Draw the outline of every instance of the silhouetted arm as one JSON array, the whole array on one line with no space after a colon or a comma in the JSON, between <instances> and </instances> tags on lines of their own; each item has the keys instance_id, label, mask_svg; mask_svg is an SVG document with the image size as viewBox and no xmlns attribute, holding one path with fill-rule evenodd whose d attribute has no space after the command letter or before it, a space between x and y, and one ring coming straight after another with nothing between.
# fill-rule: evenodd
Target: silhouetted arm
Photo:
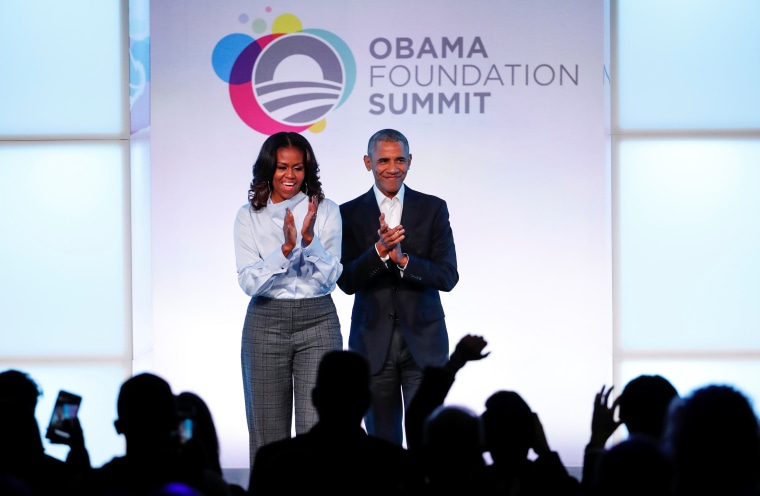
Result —
<instances>
[{"instance_id":1,"label":"silhouetted arm","mask_svg":"<svg viewBox=\"0 0 760 496\"><path fill-rule=\"evenodd\" d=\"M66 459L66 465L73 471L81 474L91 469L91 464L89 454L86 448L83 432L78 418L76 416L68 421L71 421L70 427L71 437L69 443L70 450Z\"/></svg>"},{"instance_id":2,"label":"silhouetted arm","mask_svg":"<svg viewBox=\"0 0 760 496\"><path fill-rule=\"evenodd\" d=\"M610 406L609 400L613 387L608 388L602 385L602 389L595 395L591 426L591 434L590 439L585 448L582 481L583 486L587 488L593 483L596 476L596 470L600 459L605 450L605 446L608 440L621 423L614 418L614 413L618 400L616 398Z\"/></svg>"},{"instance_id":3,"label":"silhouetted arm","mask_svg":"<svg viewBox=\"0 0 760 496\"><path fill-rule=\"evenodd\" d=\"M481 360L491 353L481 353L487 343L481 336L465 335L459 342L446 364L440 367L425 367L422 381L405 414L405 426L408 449L415 449L421 445L423 426L426 418L438 407L442 405L450 389L454 382L456 373L469 361Z\"/></svg>"},{"instance_id":4,"label":"silhouetted arm","mask_svg":"<svg viewBox=\"0 0 760 496\"><path fill-rule=\"evenodd\" d=\"M542 424L537 414L534 411L534 438L532 448L537 456L535 463L536 468L539 474L538 478L545 494L560 494L566 496L571 496L579 493L580 487L579 482L572 476L568 472L557 452L551 450Z\"/></svg>"}]
</instances>

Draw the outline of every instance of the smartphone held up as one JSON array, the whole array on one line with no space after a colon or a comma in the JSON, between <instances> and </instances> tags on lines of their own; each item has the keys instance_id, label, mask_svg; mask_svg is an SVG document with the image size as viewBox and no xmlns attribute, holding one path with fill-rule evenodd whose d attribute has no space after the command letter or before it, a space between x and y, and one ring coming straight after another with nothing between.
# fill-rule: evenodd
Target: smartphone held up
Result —
<instances>
[{"instance_id":1,"label":"smartphone held up","mask_svg":"<svg viewBox=\"0 0 760 496\"><path fill-rule=\"evenodd\" d=\"M79 395L62 390L58 394L56 401L47 430L46 437L51 443L71 445L72 436L82 399Z\"/></svg>"}]
</instances>

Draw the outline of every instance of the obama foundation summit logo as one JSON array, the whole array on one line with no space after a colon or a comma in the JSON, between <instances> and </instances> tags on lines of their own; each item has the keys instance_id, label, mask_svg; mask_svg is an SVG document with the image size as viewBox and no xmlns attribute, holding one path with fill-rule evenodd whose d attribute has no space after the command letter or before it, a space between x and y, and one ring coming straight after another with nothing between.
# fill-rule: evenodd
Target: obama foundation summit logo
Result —
<instances>
[{"instance_id":1,"label":"obama foundation summit logo","mask_svg":"<svg viewBox=\"0 0 760 496\"><path fill-rule=\"evenodd\" d=\"M275 19L271 27L271 34L263 34L257 38L241 33L228 34L216 44L212 56L212 66L217 76L228 85L231 104L241 120L257 132L268 135L281 131L300 132L306 130L321 132L326 127L326 116L341 106L349 97L356 81L356 62L347 44L335 34L322 29L304 29L299 18L291 14L282 14ZM242 14L239 18L240 22L251 26L254 33L261 34L267 29L266 21L260 18L249 23L248 15Z\"/></svg>"}]
</instances>

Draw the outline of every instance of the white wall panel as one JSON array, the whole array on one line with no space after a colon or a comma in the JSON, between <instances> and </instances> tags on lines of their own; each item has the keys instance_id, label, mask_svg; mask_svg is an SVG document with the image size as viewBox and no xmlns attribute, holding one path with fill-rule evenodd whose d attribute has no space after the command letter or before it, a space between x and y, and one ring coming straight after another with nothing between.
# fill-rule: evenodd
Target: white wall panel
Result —
<instances>
[{"instance_id":1,"label":"white wall panel","mask_svg":"<svg viewBox=\"0 0 760 496\"><path fill-rule=\"evenodd\" d=\"M757 82L760 77L760 59L756 55L760 40L760 31L756 27L760 21L760 3L753 0L702 0L695 2L676 0L617 0L616 51L617 72L613 76L617 89L618 124L621 129L760 129L760 94L757 90Z\"/></svg>"},{"instance_id":2,"label":"white wall panel","mask_svg":"<svg viewBox=\"0 0 760 496\"><path fill-rule=\"evenodd\" d=\"M3 320L0 344L1 355L56 355L85 356L90 354L121 356L130 349L129 341L131 316L130 293L129 203L128 146L126 142L77 142L0 143L0 228L3 238L0 248L0 312Z\"/></svg>"},{"instance_id":3,"label":"white wall panel","mask_svg":"<svg viewBox=\"0 0 760 496\"><path fill-rule=\"evenodd\" d=\"M0 80L0 137L18 137L32 139L44 136L96 136L113 138L123 136L128 129L128 96L125 92L127 52L123 49L126 38L124 0L79 0L72 2L50 0L0 1L0 64L3 76Z\"/></svg>"}]
</instances>

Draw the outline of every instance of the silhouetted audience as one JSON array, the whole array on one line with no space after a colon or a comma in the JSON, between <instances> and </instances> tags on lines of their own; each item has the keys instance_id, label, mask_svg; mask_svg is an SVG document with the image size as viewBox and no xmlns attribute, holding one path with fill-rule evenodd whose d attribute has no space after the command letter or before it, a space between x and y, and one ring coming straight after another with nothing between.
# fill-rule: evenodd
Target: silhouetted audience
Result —
<instances>
[{"instance_id":1,"label":"silhouetted audience","mask_svg":"<svg viewBox=\"0 0 760 496\"><path fill-rule=\"evenodd\" d=\"M36 408L39 396L42 394L40 388L36 383L27 373L13 369L9 369L0 373L0 396L2 399L11 400L33 412Z\"/></svg>"},{"instance_id":2,"label":"silhouetted audience","mask_svg":"<svg viewBox=\"0 0 760 496\"><path fill-rule=\"evenodd\" d=\"M640 375L628 382L619 396L610 405L609 400L613 388L604 386L595 396L591 426L591 434L589 442L585 447L582 482L585 492L592 492L597 483L599 465L606 452L606 444L620 425L625 425L629 438L643 437L649 439L658 445L662 437L669 406L679 396L675 387L665 378L660 375ZM617 409L619 420L614 418Z\"/></svg>"},{"instance_id":3,"label":"silhouetted audience","mask_svg":"<svg viewBox=\"0 0 760 496\"><path fill-rule=\"evenodd\" d=\"M361 424L371 400L369 365L366 359L357 353L345 350L335 350L325 354L319 364L316 385L312 393L312 401L318 413L319 421L311 430L304 434L262 446L256 455L250 478L249 493L256 496L275 494L399 494L415 486L414 473L408 452L400 446L366 434Z\"/></svg>"},{"instance_id":4,"label":"silhouetted audience","mask_svg":"<svg viewBox=\"0 0 760 496\"><path fill-rule=\"evenodd\" d=\"M469 361L481 360L491 354L482 352L488 343L482 336L467 335L462 337L444 365L425 367L421 382L405 413L404 423L407 449L412 453L423 484L416 492L420 491L426 494L471 493L480 491L484 464L479 418L468 409L457 406L443 406L444 402L455 380L457 372Z\"/></svg>"},{"instance_id":5,"label":"silhouetted audience","mask_svg":"<svg viewBox=\"0 0 760 496\"><path fill-rule=\"evenodd\" d=\"M180 425L179 430L180 434L181 450L187 459L196 466L211 470L221 476L222 470L219 458L219 444L215 426L210 412L204 400L194 393L185 391L177 395L177 403Z\"/></svg>"},{"instance_id":6,"label":"silhouetted audience","mask_svg":"<svg viewBox=\"0 0 760 496\"><path fill-rule=\"evenodd\" d=\"M597 469L597 475L590 493L596 496L664 496L670 495L672 480L672 465L661 449L657 441L652 438L643 436L633 436L615 445L603 454Z\"/></svg>"},{"instance_id":7,"label":"silhouetted audience","mask_svg":"<svg viewBox=\"0 0 760 496\"><path fill-rule=\"evenodd\" d=\"M0 400L0 477L9 485L36 495L52 495L71 482L71 474L67 470L64 462L45 454L36 419L26 408L19 404L8 400Z\"/></svg>"},{"instance_id":8,"label":"silhouetted audience","mask_svg":"<svg viewBox=\"0 0 760 496\"><path fill-rule=\"evenodd\" d=\"M658 441L662 438L665 426L665 422L669 408L674 399L679 397L677 390L668 380L660 375L640 375L627 383L618 399L619 413L620 420L626 427L630 436L646 436Z\"/></svg>"},{"instance_id":9,"label":"silhouetted audience","mask_svg":"<svg viewBox=\"0 0 760 496\"><path fill-rule=\"evenodd\" d=\"M674 404L669 413L664 438L664 447L673 464L674 472L673 495L678 496L705 494L728 496L754 496L760 494L760 440L758 436L758 420L749 401L742 392L728 385L709 385L698 389Z\"/></svg>"},{"instance_id":10,"label":"silhouetted audience","mask_svg":"<svg viewBox=\"0 0 760 496\"><path fill-rule=\"evenodd\" d=\"M70 449L66 463L45 453L39 427L35 415L38 398L41 394L39 386L27 373L12 369L0 373L0 480L5 481L0 484L4 489L0 494L13 491L25 491L40 496L48 494L56 494L70 487L73 482L81 473L89 468L89 457L85 446L80 424L76 418L71 420L69 426L72 436L70 440Z\"/></svg>"},{"instance_id":11,"label":"silhouetted audience","mask_svg":"<svg viewBox=\"0 0 760 496\"><path fill-rule=\"evenodd\" d=\"M582 483L570 475L556 452L551 450L541 420L516 391L502 391L491 394L480 417L465 407L443 405L458 372L467 362L485 358L486 341L481 336L463 336L445 366L425 368L421 384L405 415L407 449L366 433L361 424L371 402L370 373L366 358L350 350L329 351L319 363L316 385L311 396L320 421L307 433L261 446L251 470L248 490L223 480L217 433L209 407L197 394L187 391L175 396L166 380L149 373L138 374L122 383L117 402L116 430L126 438L126 453L97 468L91 469L79 421L72 423L71 449L65 462L46 454L35 415L40 388L26 373L12 369L0 373L0 496L33 496L76 494L87 496L227 496L283 494L460 495L469 494L523 496L686 496L708 494L735 496L760 496L760 425L748 398L735 387L715 384L701 387L682 399L668 379L658 375L642 375L630 381L611 403L612 389L604 386L595 396L590 439L585 451ZM628 438L606 449L606 445L619 425L626 425ZM487 466L483 455L487 452L493 462Z\"/></svg>"},{"instance_id":12,"label":"silhouetted audience","mask_svg":"<svg viewBox=\"0 0 760 496\"><path fill-rule=\"evenodd\" d=\"M149 373L143 373L126 380L121 386L117 402L117 419L114 423L117 432L125 436L126 455L114 458L101 467L90 471L76 488L78 494L91 495L145 495L170 490L173 483L185 484L208 496L230 496L229 486L218 476L209 471L198 470L183 461L180 455L180 443L178 435L179 420L175 398L168 383L164 379Z\"/></svg>"},{"instance_id":13,"label":"silhouetted audience","mask_svg":"<svg viewBox=\"0 0 760 496\"><path fill-rule=\"evenodd\" d=\"M466 335L461 338L447 362L441 367L426 367L423 372L423 377L415 396L412 398L405 414L405 428L407 449L414 450L422 444L424 422L438 407L442 406L454 382L456 374L467 362L480 360L488 356L490 352L483 353L483 349L487 346L487 342L482 336Z\"/></svg>"},{"instance_id":14,"label":"silhouetted audience","mask_svg":"<svg viewBox=\"0 0 760 496\"><path fill-rule=\"evenodd\" d=\"M513 391L499 391L487 398L485 411L481 414L486 449L490 454L493 463L487 469L487 483L492 494L504 494L517 496L566 495L580 494L580 486L578 480L569 475L558 454L550 449L543 427L538 417L519 394ZM531 449L537 457L533 461L529 456Z\"/></svg>"},{"instance_id":15,"label":"silhouetted audience","mask_svg":"<svg viewBox=\"0 0 760 496\"><path fill-rule=\"evenodd\" d=\"M451 494L482 494L485 489L483 447L479 417L473 412L466 408L458 406L439 406L424 422L422 444L416 449L424 481L422 493L428 495Z\"/></svg>"},{"instance_id":16,"label":"silhouetted audience","mask_svg":"<svg viewBox=\"0 0 760 496\"><path fill-rule=\"evenodd\" d=\"M180 419L180 425L179 429L183 461L195 470L204 471L211 471L219 477L224 477L220 461L220 453L219 442L215 425L209 407L203 399L193 392L186 391L177 395L177 406ZM240 486L236 484L229 484L230 490L233 496L243 495L247 492Z\"/></svg>"}]
</instances>

